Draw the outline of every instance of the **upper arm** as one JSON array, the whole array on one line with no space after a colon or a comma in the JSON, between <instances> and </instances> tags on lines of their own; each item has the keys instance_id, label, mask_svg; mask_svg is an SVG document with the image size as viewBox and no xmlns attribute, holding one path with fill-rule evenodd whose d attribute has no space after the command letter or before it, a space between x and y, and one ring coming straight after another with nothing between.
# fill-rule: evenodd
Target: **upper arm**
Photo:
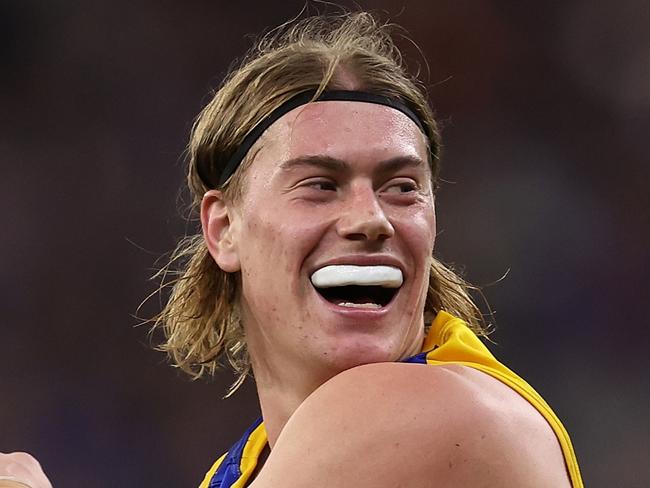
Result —
<instances>
[{"instance_id":1,"label":"upper arm","mask_svg":"<svg viewBox=\"0 0 650 488\"><path fill-rule=\"evenodd\" d=\"M559 445L544 419L523 400L524 410L511 406L507 394L497 389L495 393L478 386L464 375L446 367L433 368L406 364L377 364L358 367L343 373L321 387L299 407L284 428L266 464L253 484L255 488L275 487L316 487L348 486L375 488L405 486L467 487L476 486L532 488L569 486Z\"/></svg>"}]
</instances>

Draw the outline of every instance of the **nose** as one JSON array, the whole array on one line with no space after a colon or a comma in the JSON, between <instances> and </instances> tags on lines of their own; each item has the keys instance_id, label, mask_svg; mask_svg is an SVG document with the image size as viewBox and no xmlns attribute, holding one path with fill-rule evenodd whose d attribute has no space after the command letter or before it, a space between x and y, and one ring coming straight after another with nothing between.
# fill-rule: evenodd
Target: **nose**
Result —
<instances>
[{"instance_id":1,"label":"nose","mask_svg":"<svg viewBox=\"0 0 650 488\"><path fill-rule=\"evenodd\" d=\"M360 185L351 189L351 193L344 203L344 207L337 222L337 231L340 236L350 240L369 241L383 241L393 236L395 232L394 228L384 211L372 187Z\"/></svg>"}]
</instances>

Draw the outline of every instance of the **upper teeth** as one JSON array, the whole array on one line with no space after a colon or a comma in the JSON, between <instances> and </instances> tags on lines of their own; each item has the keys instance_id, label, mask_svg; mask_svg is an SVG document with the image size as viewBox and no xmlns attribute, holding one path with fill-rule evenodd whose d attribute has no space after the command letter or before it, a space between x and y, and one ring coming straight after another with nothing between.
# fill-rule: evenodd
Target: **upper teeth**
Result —
<instances>
[{"instance_id":1,"label":"upper teeth","mask_svg":"<svg viewBox=\"0 0 650 488\"><path fill-rule=\"evenodd\" d=\"M366 286L380 286L388 288L399 288L403 282L403 277L400 269L390 266L329 265L322 268L312 274L311 279L314 286L322 288L353 285Z\"/></svg>"}]
</instances>

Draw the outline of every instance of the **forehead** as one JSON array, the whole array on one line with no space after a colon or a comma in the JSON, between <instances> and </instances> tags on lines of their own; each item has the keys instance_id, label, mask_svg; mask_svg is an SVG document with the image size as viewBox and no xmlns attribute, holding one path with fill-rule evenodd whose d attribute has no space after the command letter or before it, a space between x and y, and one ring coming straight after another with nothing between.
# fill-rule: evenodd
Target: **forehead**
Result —
<instances>
[{"instance_id":1,"label":"forehead","mask_svg":"<svg viewBox=\"0 0 650 488\"><path fill-rule=\"evenodd\" d=\"M407 157L427 160L427 151L426 138L417 125L407 116L398 110L378 104L354 101L322 101L308 104L297 108L284 115L267 130L261 140L259 155L262 160L271 159L277 163L297 157L313 155L324 155L352 163L356 161L382 160L398 157Z\"/></svg>"}]
</instances>

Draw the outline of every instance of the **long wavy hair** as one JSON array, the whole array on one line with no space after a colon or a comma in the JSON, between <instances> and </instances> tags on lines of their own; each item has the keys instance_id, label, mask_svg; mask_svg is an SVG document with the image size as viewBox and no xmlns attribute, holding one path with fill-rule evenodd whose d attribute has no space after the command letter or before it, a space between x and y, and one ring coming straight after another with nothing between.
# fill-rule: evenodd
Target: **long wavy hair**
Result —
<instances>
[{"instance_id":1,"label":"long wavy hair","mask_svg":"<svg viewBox=\"0 0 650 488\"><path fill-rule=\"evenodd\" d=\"M339 14L314 16L286 23L262 37L237 66L232 69L194 122L189 143L187 182L192 198L192 212L198 213L202 196L213 187L230 156L234 153L248 132L276 108L295 95L308 90L317 90L317 97L324 89L347 89L351 78L356 89L397 98L414 107L423 123L428 140L433 188L437 189L441 146L437 123L427 100L425 87L406 68L391 35L396 25L381 22L372 14L365 12L344 12ZM199 229L195 235L189 235L180 241L164 267L154 277L160 279L160 292L170 294L161 312L151 321L164 330L165 340L157 348L168 353L172 363L195 378L212 374L227 361L238 375L227 395L231 394L241 385L251 368L244 332L238 311L239 273L227 273L220 269L210 255ZM428 293L425 306L425 317L432 317L442 309L461 318L479 335L487 335L487 328L483 316L470 295L470 290L478 290L432 256ZM235 202L241 199L245 178L254 157L254 151L250 151L238 169L221 187L226 201ZM199 177L197 167L202 168L203 178Z\"/></svg>"}]
</instances>

